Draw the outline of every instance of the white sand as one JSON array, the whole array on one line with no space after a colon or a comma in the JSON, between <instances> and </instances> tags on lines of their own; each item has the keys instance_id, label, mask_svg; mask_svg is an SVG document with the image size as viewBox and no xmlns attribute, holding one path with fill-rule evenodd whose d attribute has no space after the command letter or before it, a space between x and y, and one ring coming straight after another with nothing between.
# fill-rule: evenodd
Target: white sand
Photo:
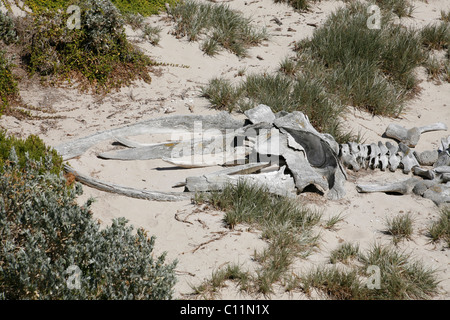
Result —
<instances>
[{"instance_id":1,"label":"white sand","mask_svg":"<svg viewBox=\"0 0 450 320\"><path fill-rule=\"evenodd\" d=\"M159 46L139 42L140 47L157 61L190 66L189 68L161 66L161 75L152 75L152 84L137 82L131 86L110 94L102 99L70 89L44 88L34 85L21 84L21 94L25 102L38 106L51 106L62 119L22 121L4 115L0 120L0 126L22 137L37 133L48 145L55 146L62 142L99 131L169 114L191 114L188 106L192 106L195 114L213 114L218 111L209 109L207 100L199 96L199 88L214 77L223 76L238 82L237 71L245 68L247 74L275 70L283 58L292 54L292 43L312 34L314 28L306 23L322 24L328 14L344 3L337 1L323 1L314 5L312 11L307 13L296 13L288 5L274 4L272 0L233 0L228 4L251 17L257 26L266 26L272 37L262 45L251 49L249 58L240 59L224 50L214 57L204 55L197 42L190 43L183 39L177 39L169 33L174 24L165 20L166 14L149 18L150 23L163 27ZM93 196L96 200L92 207L95 217L108 225L113 218L125 217L136 227L143 227L156 237L156 253L167 251L167 260L179 260L177 268L178 282L175 287L175 298L190 298L191 285L197 285L211 276L212 272L229 263L238 263L249 269L258 267L252 260L253 252L266 246L257 230L248 230L248 226L239 226L234 230L226 229L222 223L223 213L199 208L188 201L168 203L133 199L103 192L84 186L84 194L80 199L80 203ZM410 252L427 266L438 269L440 294L435 299L450 299L450 262L448 249L442 250L442 244L431 244L425 234L427 226L438 217L438 209L432 201L414 195L396 196L383 194L357 194L355 187L356 183L400 180L408 177L399 170L395 173L368 170L356 174L349 171L349 179L346 184L347 195L341 201L328 201L319 195L308 193L300 195L306 202L323 209L325 218L342 212L346 219L338 225L338 230L321 230L322 238L320 248L307 259L297 261L293 267L293 272L300 273L316 265L328 264L329 253L343 241L357 243L365 250L375 243L391 244L391 237L382 233L385 228L385 218L402 213L411 213L415 220L413 241L401 241L398 249ZM152 190L182 191L171 187L176 183L207 170L214 171L219 168L195 169L173 169L171 165L159 160L145 161L104 161L95 156L100 152L113 149L109 141L92 148L81 157L70 161L71 166L97 178L123 185ZM398 123L406 127L420 126L440 121L450 126L450 83L438 84L427 82L423 69L420 76L424 81L420 85L422 89L420 96L410 102L399 119L375 117L357 110L347 115L348 125L370 142L385 141L381 136L389 123ZM429 0L413 2L417 8L412 18L402 19L405 23L423 25L438 20L441 9L450 10L450 1ZM436 149L441 138L450 134L440 131L423 134L416 149L420 151ZM216 298L227 299L268 298L263 296L251 297L241 293L232 284L222 290ZM300 292L288 294L279 289L270 299L306 299ZM274 16L284 23L279 27L272 21ZM138 137L142 141L155 141L155 137ZM128 29L131 40L135 33Z\"/></svg>"}]
</instances>

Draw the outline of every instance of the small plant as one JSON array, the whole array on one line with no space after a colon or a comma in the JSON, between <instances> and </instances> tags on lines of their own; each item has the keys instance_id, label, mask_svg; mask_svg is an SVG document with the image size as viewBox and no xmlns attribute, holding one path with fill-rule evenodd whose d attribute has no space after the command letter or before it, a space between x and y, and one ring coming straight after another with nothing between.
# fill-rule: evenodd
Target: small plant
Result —
<instances>
[{"instance_id":1,"label":"small plant","mask_svg":"<svg viewBox=\"0 0 450 320\"><path fill-rule=\"evenodd\" d=\"M387 218L386 221L387 228L386 233L393 236L393 240L396 245L400 240L405 239L411 239L413 231L413 220L410 214L407 214L401 215L391 218Z\"/></svg>"},{"instance_id":2,"label":"small plant","mask_svg":"<svg viewBox=\"0 0 450 320\"><path fill-rule=\"evenodd\" d=\"M352 265L344 269L337 266L329 267L319 267L312 270L301 278L300 282L303 289L307 294L311 294L313 288L327 297L334 299L357 300L393 300L416 299L427 299L438 293L437 287L438 283L436 276L436 271L427 268L419 261L412 259L411 255L399 253L390 247L386 247L376 244L365 253L358 253L358 264ZM369 267L375 267L379 271L376 276L379 276L378 287L373 287L368 285L369 278L367 278Z\"/></svg>"},{"instance_id":3,"label":"small plant","mask_svg":"<svg viewBox=\"0 0 450 320\"><path fill-rule=\"evenodd\" d=\"M319 0L274 0L275 3L286 3L296 9L300 11L309 11L311 7L310 2L316 2Z\"/></svg>"},{"instance_id":4,"label":"small plant","mask_svg":"<svg viewBox=\"0 0 450 320\"><path fill-rule=\"evenodd\" d=\"M12 73L12 65L6 57L4 52L0 50L0 117L4 111L9 107L11 103L17 100L19 96L18 84L16 78Z\"/></svg>"},{"instance_id":5,"label":"small plant","mask_svg":"<svg viewBox=\"0 0 450 320\"><path fill-rule=\"evenodd\" d=\"M207 86L203 87L201 92L202 96L208 99L212 103L212 107L220 110L223 109L230 111L233 111L236 107L241 95L240 90L233 85L228 79L220 78L214 78L209 81Z\"/></svg>"},{"instance_id":6,"label":"small plant","mask_svg":"<svg viewBox=\"0 0 450 320\"><path fill-rule=\"evenodd\" d=\"M295 76L299 68L295 61L294 62L292 58L287 57L279 63L279 71L288 76Z\"/></svg>"},{"instance_id":7,"label":"small plant","mask_svg":"<svg viewBox=\"0 0 450 320\"><path fill-rule=\"evenodd\" d=\"M142 38L148 41L153 45L157 45L159 42L161 38L160 33L162 29L160 27L150 26L149 24L145 24L143 28L142 29Z\"/></svg>"},{"instance_id":8,"label":"small plant","mask_svg":"<svg viewBox=\"0 0 450 320\"><path fill-rule=\"evenodd\" d=\"M187 37L189 41L198 41L202 36L206 36L201 49L209 55L215 55L218 51L218 45L226 49L240 57L246 56L248 48L259 44L268 37L265 30L258 30L251 26L251 20L242 16L242 14L234 10L230 9L228 5L220 4L201 3L189 0L181 3L171 8L170 12L176 23L174 34L178 37Z\"/></svg>"},{"instance_id":9,"label":"small plant","mask_svg":"<svg viewBox=\"0 0 450 320\"><path fill-rule=\"evenodd\" d=\"M401 18L402 17L410 17L412 14L414 10L414 6L411 4L409 0L374 0L374 3L379 6L383 11L388 12L392 12Z\"/></svg>"},{"instance_id":10,"label":"small plant","mask_svg":"<svg viewBox=\"0 0 450 320\"><path fill-rule=\"evenodd\" d=\"M344 243L330 253L330 262L334 264L338 262L344 263L348 263L349 259L356 258L358 258L359 250L359 244Z\"/></svg>"},{"instance_id":11,"label":"small plant","mask_svg":"<svg viewBox=\"0 0 450 320\"><path fill-rule=\"evenodd\" d=\"M440 23L430 24L426 26L421 30L420 34L423 45L429 49L439 50L444 49L449 47L450 41L450 23L446 22L442 22Z\"/></svg>"},{"instance_id":12,"label":"small plant","mask_svg":"<svg viewBox=\"0 0 450 320\"><path fill-rule=\"evenodd\" d=\"M17 41L18 39L14 21L8 14L4 14L3 12L0 12L0 41L2 41L7 45L8 45Z\"/></svg>"},{"instance_id":13,"label":"small plant","mask_svg":"<svg viewBox=\"0 0 450 320\"><path fill-rule=\"evenodd\" d=\"M445 22L450 22L450 10L446 12L443 10L441 10L441 17L440 19Z\"/></svg>"},{"instance_id":14,"label":"small plant","mask_svg":"<svg viewBox=\"0 0 450 320\"><path fill-rule=\"evenodd\" d=\"M438 220L432 223L428 228L428 235L434 243L442 240L450 249L450 209L442 209L440 212L440 216Z\"/></svg>"},{"instance_id":15,"label":"small plant","mask_svg":"<svg viewBox=\"0 0 450 320\"><path fill-rule=\"evenodd\" d=\"M6 131L0 131L0 173L2 173L2 168L7 162L11 160L10 158L12 151L14 155L16 168L17 169L25 170L27 162L31 160L38 162L43 162L46 158L51 158L50 168L42 166L40 174L44 173L44 169L53 174L60 174L62 171L63 163L62 159L55 150L45 145L43 141L38 136L32 135L28 136L25 140L16 138L16 137L7 135Z\"/></svg>"},{"instance_id":16,"label":"small plant","mask_svg":"<svg viewBox=\"0 0 450 320\"><path fill-rule=\"evenodd\" d=\"M326 221L324 227L325 229L329 229L334 230L337 223L338 223L344 220L344 217L340 215L342 214L340 212L339 214L332 216Z\"/></svg>"}]
</instances>

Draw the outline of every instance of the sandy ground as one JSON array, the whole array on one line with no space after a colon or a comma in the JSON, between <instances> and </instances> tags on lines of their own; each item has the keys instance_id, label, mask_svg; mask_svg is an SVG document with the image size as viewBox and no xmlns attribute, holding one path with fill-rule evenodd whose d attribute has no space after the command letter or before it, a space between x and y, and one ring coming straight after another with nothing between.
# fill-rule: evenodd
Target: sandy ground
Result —
<instances>
[{"instance_id":1,"label":"sandy ground","mask_svg":"<svg viewBox=\"0 0 450 320\"><path fill-rule=\"evenodd\" d=\"M161 40L157 46L142 42L136 44L157 61L188 66L188 68L169 66L158 67L151 84L139 82L103 97L99 97L65 88L46 88L33 84L22 84L20 89L24 101L35 106L53 108L55 119L21 121L5 116L0 119L0 126L19 136L38 135L51 146L100 131L152 118L175 114L213 114L218 112L209 108L208 101L200 96L200 88L213 77L222 76L239 82L238 70L246 69L246 75L253 72L274 71L284 57L291 55L293 42L312 35L314 27L307 24L322 24L328 14L343 3L339 1L323 1L314 5L310 13L297 13L287 5L275 3L271 0L232 0L226 3L253 18L254 24L267 28L271 36L270 40L250 50L250 57L242 59L224 51L214 57L203 55L198 43L176 38L170 34L173 26L165 14L148 18L149 23L162 27ZM133 199L103 192L84 186L84 194L79 200L83 203L89 196L97 199L92 207L95 217L105 224L118 217L125 217L136 227L143 227L156 237L156 253L167 252L167 260L178 259L177 274L178 278L174 298L189 299L192 288L211 276L212 272L229 263L239 263L246 269L256 268L256 264L252 259L253 251L263 249L267 245L260 237L260 232L239 225L235 230L226 229L222 223L223 213L195 206L190 201L172 202L159 202ZM336 230L321 229L321 245L312 255L293 264L293 272L299 274L314 266L329 264L329 253L343 241L360 244L362 251L375 243L392 244L391 237L383 233L386 217L409 212L415 218L413 240L401 242L398 246L431 268L438 269L440 294L434 299L450 299L450 267L449 250L440 245L431 244L425 235L426 227L438 217L438 209L432 201L414 195L396 196L382 193L358 194L354 186L359 183L393 181L407 178L399 169L396 173L369 170L357 173L349 172L345 198L338 201L329 201L317 194L305 193L300 195L308 204L324 211L324 218L341 213L346 216ZM206 170L215 171L220 168L194 169L178 169L160 160L142 161L107 161L97 158L97 153L114 149L109 140L90 149L82 156L68 161L74 168L94 177L118 184L151 190L174 191L172 186L190 176L201 174ZM420 126L440 121L450 126L450 83L437 84L427 81L423 70L418 70L422 79L420 96L410 102L399 119L373 117L356 109L347 115L348 126L371 142L385 141L381 136L389 123L398 123L406 127ZM428 2L416 1L413 18L401 19L406 24L424 25L439 19L441 9L450 10L450 1L429 0ZM241 294L232 284L218 293L216 299L307 299L301 292L287 293L280 289L268 297ZM415 149L419 151L436 149L441 138L450 133L439 131L424 134ZM156 141L165 137L135 137L144 142ZM138 39L135 31L128 29L129 39ZM272 20L275 16L283 23L280 27Z\"/></svg>"}]
</instances>

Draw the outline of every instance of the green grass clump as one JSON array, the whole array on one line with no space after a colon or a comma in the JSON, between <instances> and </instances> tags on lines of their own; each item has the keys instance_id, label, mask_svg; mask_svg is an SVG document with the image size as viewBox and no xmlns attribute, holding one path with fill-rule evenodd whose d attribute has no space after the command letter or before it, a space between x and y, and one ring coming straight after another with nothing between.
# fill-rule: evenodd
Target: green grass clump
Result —
<instances>
[{"instance_id":1,"label":"green grass clump","mask_svg":"<svg viewBox=\"0 0 450 320\"><path fill-rule=\"evenodd\" d=\"M268 242L268 247L260 252L255 252L254 260L261 264L261 268L245 282L245 289L269 295L273 289L273 284L283 279L296 257L306 257L317 244L318 236L313 234L312 228L320 222L321 213L303 207L292 199L276 196L269 193L266 188L250 184L244 181L240 181L235 185L230 185L220 191L212 192L208 195L200 194L196 196L195 203L200 204L206 202L218 209L225 211L224 222L229 228L234 228L239 224L246 224L262 230L262 238Z\"/></svg>"},{"instance_id":2,"label":"green grass clump","mask_svg":"<svg viewBox=\"0 0 450 320\"><path fill-rule=\"evenodd\" d=\"M202 50L209 55L213 55L218 53L218 46L230 51L240 57L245 57L249 47L257 45L267 38L267 34L264 30L258 30L251 25L251 20L245 17L240 13L231 9L228 5L220 4L201 3L191 0L182 2L171 8L170 12L176 24L174 33L178 38L186 37L190 41L197 41L203 39Z\"/></svg>"},{"instance_id":3,"label":"green grass clump","mask_svg":"<svg viewBox=\"0 0 450 320\"><path fill-rule=\"evenodd\" d=\"M336 249L331 252L330 257L330 262L334 264L338 262L345 263L346 263L352 258L357 258L359 253L359 244L343 243Z\"/></svg>"},{"instance_id":4,"label":"green grass clump","mask_svg":"<svg viewBox=\"0 0 450 320\"><path fill-rule=\"evenodd\" d=\"M25 169L27 161L31 160L36 161L46 161L47 159L51 159L51 167L48 171L54 174L58 174L62 172L63 168L63 162L61 156L59 156L55 150L45 145L43 141L38 136L32 135L28 136L25 140L17 138L11 135L9 137L5 131L0 131L0 170L7 161L11 161L11 153L14 148L14 153L13 158L15 158L14 162L16 162L17 168Z\"/></svg>"},{"instance_id":5,"label":"green grass clump","mask_svg":"<svg viewBox=\"0 0 450 320\"><path fill-rule=\"evenodd\" d=\"M450 23L445 21L438 23L426 25L421 31L420 34L423 45L430 49L439 50L448 48L450 41Z\"/></svg>"},{"instance_id":6,"label":"green grass clump","mask_svg":"<svg viewBox=\"0 0 450 320\"><path fill-rule=\"evenodd\" d=\"M274 0L275 3L286 3L295 9L301 11L309 11L311 8L311 2L316 2L319 0Z\"/></svg>"},{"instance_id":7,"label":"green grass clump","mask_svg":"<svg viewBox=\"0 0 450 320\"><path fill-rule=\"evenodd\" d=\"M4 52L0 50L0 117L4 111L9 107L11 103L17 99L19 94L18 85L17 81L11 70L12 66L6 57Z\"/></svg>"},{"instance_id":8,"label":"green grass clump","mask_svg":"<svg viewBox=\"0 0 450 320\"><path fill-rule=\"evenodd\" d=\"M399 215L392 218L387 218L386 221L387 230L385 232L388 234L393 236L393 240L396 245L400 240L405 239L411 239L413 231L413 220L410 214L406 214L404 215Z\"/></svg>"},{"instance_id":9,"label":"green grass clump","mask_svg":"<svg viewBox=\"0 0 450 320\"><path fill-rule=\"evenodd\" d=\"M425 267L422 262L415 260L408 254L400 253L389 247L384 247L376 244L365 253L356 253L357 249L346 245L338 249L332 256L337 262L351 254L353 256L357 255L358 264L350 265L346 268L340 268L336 266L315 268L301 278L301 284L304 291L310 295L313 288L328 298L347 300L395 300L418 299L428 299L438 292L437 286L436 271ZM375 274L368 271L378 269L379 283L372 278Z\"/></svg>"},{"instance_id":10,"label":"green grass clump","mask_svg":"<svg viewBox=\"0 0 450 320\"><path fill-rule=\"evenodd\" d=\"M449 248L450 246L450 208L440 210L440 216L438 220L432 223L428 230L428 235L433 242L444 241Z\"/></svg>"}]
</instances>

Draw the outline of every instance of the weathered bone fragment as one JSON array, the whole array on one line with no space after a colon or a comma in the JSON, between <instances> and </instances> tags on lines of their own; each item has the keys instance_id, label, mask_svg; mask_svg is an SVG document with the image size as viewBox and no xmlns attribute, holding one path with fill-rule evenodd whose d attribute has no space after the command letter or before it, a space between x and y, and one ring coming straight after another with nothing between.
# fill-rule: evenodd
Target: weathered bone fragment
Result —
<instances>
[{"instance_id":1,"label":"weathered bone fragment","mask_svg":"<svg viewBox=\"0 0 450 320\"><path fill-rule=\"evenodd\" d=\"M440 166L435 168L434 167L434 171L439 174L441 174L450 173L450 166Z\"/></svg>"},{"instance_id":2,"label":"weathered bone fragment","mask_svg":"<svg viewBox=\"0 0 450 320\"><path fill-rule=\"evenodd\" d=\"M431 131L446 130L449 128L443 123L435 123L430 125L421 127L414 127L410 129L407 129L400 125L396 124L390 124L385 131L385 136L396 139L398 141L403 143L409 147L415 147L420 139L420 134Z\"/></svg>"},{"instance_id":3,"label":"weathered bone fragment","mask_svg":"<svg viewBox=\"0 0 450 320\"><path fill-rule=\"evenodd\" d=\"M444 151L450 151L450 136L446 137L448 138L441 138L441 144L438 149L439 154L440 153Z\"/></svg>"},{"instance_id":4,"label":"weathered bone fragment","mask_svg":"<svg viewBox=\"0 0 450 320\"><path fill-rule=\"evenodd\" d=\"M55 147L55 149L63 158L64 161L81 155L94 145L100 142L120 136L126 137L147 134L159 134L157 133L171 134L177 132L192 132L196 123L202 123L202 130L215 129L221 130L232 129L238 129L244 127L244 120L240 120L234 119L228 112L224 111L214 115L188 115L190 116L178 115L170 116L153 119L148 120L118 128L111 129L93 134L85 137L65 142Z\"/></svg>"},{"instance_id":5,"label":"weathered bone fragment","mask_svg":"<svg viewBox=\"0 0 450 320\"><path fill-rule=\"evenodd\" d=\"M414 194L421 196L425 193L426 190L439 184L439 181L437 180L421 180L414 186L413 190L412 190Z\"/></svg>"},{"instance_id":6,"label":"weathered bone fragment","mask_svg":"<svg viewBox=\"0 0 450 320\"><path fill-rule=\"evenodd\" d=\"M413 189L416 184L420 181L416 178L411 178L406 180L398 182L387 184L379 185L381 184L373 185L357 185L356 188L358 192L363 193L381 192L390 193L398 193L404 195L410 193Z\"/></svg>"},{"instance_id":7,"label":"weathered bone fragment","mask_svg":"<svg viewBox=\"0 0 450 320\"><path fill-rule=\"evenodd\" d=\"M399 143L399 148L402 153L403 153L402 158L400 162L402 164L403 168L403 173L407 174L408 173L416 166L420 166L412 151L409 147L402 143Z\"/></svg>"},{"instance_id":8,"label":"weathered bone fragment","mask_svg":"<svg viewBox=\"0 0 450 320\"><path fill-rule=\"evenodd\" d=\"M343 185L347 177L345 172L338 158L339 150L339 145L331 136L318 133L310 123L308 118L301 112L294 111L294 112L278 118L274 121L274 125L278 128L282 134L292 136L298 144L302 146L306 154L306 158L302 157L303 154L289 147L288 142L284 139L280 139L280 154L285 160L288 168L293 176L297 187L300 192L309 185L314 185L323 191L330 190L327 196L333 199L337 199L345 195L345 191Z\"/></svg>"},{"instance_id":9,"label":"weathered bone fragment","mask_svg":"<svg viewBox=\"0 0 450 320\"><path fill-rule=\"evenodd\" d=\"M278 195L293 197L296 193L293 177L284 173L285 167L281 167L278 171L266 173L238 175L239 174L231 175L221 174L198 176L200 177L188 177L186 180L186 190L193 192L202 192L218 190L222 190L226 185L231 184L236 185L239 181L243 181L263 187L267 188L268 192Z\"/></svg>"},{"instance_id":10,"label":"weathered bone fragment","mask_svg":"<svg viewBox=\"0 0 450 320\"><path fill-rule=\"evenodd\" d=\"M251 149L245 146L241 146L233 149L233 153L227 152L218 153L212 154L208 154L190 155L181 157L173 158L162 158L162 160L169 163L179 167L188 168L198 168L215 166L220 165L229 166L241 164L245 164L247 160L246 156L250 153Z\"/></svg>"},{"instance_id":11,"label":"weathered bone fragment","mask_svg":"<svg viewBox=\"0 0 450 320\"><path fill-rule=\"evenodd\" d=\"M344 166L354 170L354 171L358 172L360 169L360 167L358 163L356 158L356 154L351 152L349 144L344 144L342 145L341 146L341 151L340 158Z\"/></svg>"},{"instance_id":12,"label":"weathered bone fragment","mask_svg":"<svg viewBox=\"0 0 450 320\"><path fill-rule=\"evenodd\" d=\"M155 144L146 144L133 141L128 139L124 137L119 136L115 136L114 139L117 142L129 148L137 148L150 146Z\"/></svg>"},{"instance_id":13,"label":"weathered bone fragment","mask_svg":"<svg viewBox=\"0 0 450 320\"><path fill-rule=\"evenodd\" d=\"M432 166L438 159L439 154L437 150L430 150L432 151L428 151L420 152L414 151L414 155L416 158L419 164L423 166Z\"/></svg>"},{"instance_id":14,"label":"weathered bone fragment","mask_svg":"<svg viewBox=\"0 0 450 320\"><path fill-rule=\"evenodd\" d=\"M379 158L381 151L377 144L373 143L371 144L370 144L369 163L369 167L373 169L375 169L378 167L379 163Z\"/></svg>"},{"instance_id":15,"label":"weathered bone fragment","mask_svg":"<svg viewBox=\"0 0 450 320\"><path fill-rule=\"evenodd\" d=\"M418 166L417 166L413 168L413 172L414 174L422 177L428 179L432 180L435 179L435 174L433 170L429 169L425 169Z\"/></svg>"},{"instance_id":16,"label":"weathered bone fragment","mask_svg":"<svg viewBox=\"0 0 450 320\"><path fill-rule=\"evenodd\" d=\"M443 173L441 177L441 178L444 183L446 183L450 181L450 173Z\"/></svg>"},{"instance_id":17,"label":"weathered bone fragment","mask_svg":"<svg viewBox=\"0 0 450 320\"><path fill-rule=\"evenodd\" d=\"M76 180L86 185L99 190L112 193L123 195L129 197L141 199L151 200L158 201L180 201L189 200L192 196L192 194L184 192L163 192L144 190L136 189L124 186L122 186L98 180L85 175L78 172L69 166L64 164L64 169L66 172L74 175Z\"/></svg>"},{"instance_id":18,"label":"weathered bone fragment","mask_svg":"<svg viewBox=\"0 0 450 320\"><path fill-rule=\"evenodd\" d=\"M431 200L438 206L442 205L443 204L450 204L450 183L445 183L447 184L441 184L433 186L428 189L423 193L423 197Z\"/></svg>"},{"instance_id":19,"label":"weathered bone fragment","mask_svg":"<svg viewBox=\"0 0 450 320\"><path fill-rule=\"evenodd\" d=\"M446 166L450 166L450 155L448 151L446 149L439 154L437 161L436 161L433 166L436 167Z\"/></svg>"},{"instance_id":20,"label":"weathered bone fragment","mask_svg":"<svg viewBox=\"0 0 450 320\"><path fill-rule=\"evenodd\" d=\"M389 142L390 141L386 142L386 147L388 148L389 152L389 160L388 158L389 164L389 170L394 173L400 164L401 158L398 154L398 145L395 145L391 143Z\"/></svg>"},{"instance_id":21,"label":"weathered bone fragment","mask_svg":"<svg viewBox=\"0 0 450 320\"><path fill-rule=\"evenodd\" d=\"M271 108L263 104L261 104L256 107L252 109L245 111L244 113L250 121L254 124L265 122L271 124L274 122L275 118L276 118L274 113L272 112Z\"/></svg>"},{"instance_id":22,"label":"weathered bone fragment","mask_svg":"<svg viewBox=\"0 0 450 320\"><path fill-rule=\"evenodd\" d=\"M382 171L385 171L389 164L388 155L389 150L388 149L380 140L378 143L378 146L380 150L379 161L379 165Z\"/></svg>"}]
</instances>

